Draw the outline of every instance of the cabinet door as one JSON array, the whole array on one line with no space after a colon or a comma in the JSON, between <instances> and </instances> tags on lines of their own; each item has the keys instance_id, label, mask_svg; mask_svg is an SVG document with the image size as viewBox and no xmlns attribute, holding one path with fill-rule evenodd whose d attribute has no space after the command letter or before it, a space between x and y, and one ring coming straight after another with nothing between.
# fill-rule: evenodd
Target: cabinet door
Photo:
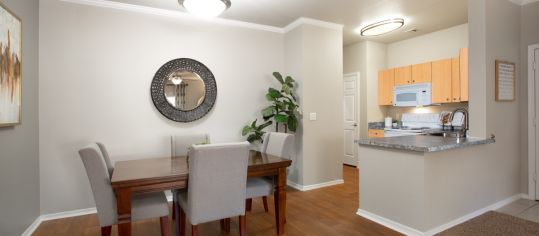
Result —
<instances>
[{"instance_id":1,"label":"cabinet door","mask_svg":"<svg viewBox=\"0 0 539 236\"><path fill-rule=\"evenodd\" d=\"M433 63L429 62L428 63L424 63L420 64L412 65L412 82L413 84L418 83L430 83L432 80L432 64Z\"/></svg>"},{"instance_id":2,"label":"cabinet door","mask_svg":"<svg viewBox=\"0 0 539 236\"><path fill-rule=\"evenodd\" d=\"M411 84L412 80L411 76L412 78L411 66L407 66L403 67L395 68L395 86L402 85Z\"/></svg>"},{"instance_id":3,"label":"cabinet door","mask_svg":"<svg viewBox=\"0 0 539 236\"><path fill-rule=\"evenodd\" d=\"M462 48L460 51L460 56L459 54L460 62L460 93L461 101L469 101L468 79L468 48Z\"/></svg>"},{"instance_id":4,"label":"cabinet door","mask_svg":"<svg viewBox=\"0 0 539 236\"><path fill-rule=\"evenodd\" d=\"M451 102L451 95L452 91L451 87L452 79L452 59L448 59L442 60L432 62L432 103L447 103Z\"/></svg>"},{"instance_id":5,"label":"cabinet door","mask_svg":"<svg viewBox=\"0 0 539 236\"><path fill-rule=\"evenodd\" d=\"M460 71L460 59L461 58L457 57L452 59L452 70L451 77L452 75L451 85L452 89L451 94L452 102L459 102L461 101L461 97L460 92L461 94Z\"/></svg>"},{"instance_id":6,"label":"cabinet door","mask_svg":"<svg viewBox=\"0 0 539 236\"><path fill-rule=\"evenodd\" d=\"M392 105L393 96L394 78L394 69L387 69L389 70L385 70L379 71L378 96L378 101L379 105Z\"/></svg>"}]
</instances>

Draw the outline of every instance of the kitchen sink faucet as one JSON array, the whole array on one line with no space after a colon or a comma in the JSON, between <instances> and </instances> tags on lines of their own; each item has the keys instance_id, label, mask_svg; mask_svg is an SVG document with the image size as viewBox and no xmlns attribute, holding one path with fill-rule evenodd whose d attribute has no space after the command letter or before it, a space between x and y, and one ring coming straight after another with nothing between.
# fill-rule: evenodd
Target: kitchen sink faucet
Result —
<instances>
[{"instance_id":1,"label":"kitchen sink faucet","mask_svg":"<svg viewBox=\"0 0 539 236\"><path fill-rule=\"evenodd\" d=\"M469 129L469 114L467 109L462 107L454 110L451 114L449 118L449 122L451 126L451 130L454 130L453 121L454 117L456 113L462 113L464 117L464 122L463 127L459 133L458 137L459 136L462 137L466 137L467 136L467 132Z\"/></svg>"}]
</instances>

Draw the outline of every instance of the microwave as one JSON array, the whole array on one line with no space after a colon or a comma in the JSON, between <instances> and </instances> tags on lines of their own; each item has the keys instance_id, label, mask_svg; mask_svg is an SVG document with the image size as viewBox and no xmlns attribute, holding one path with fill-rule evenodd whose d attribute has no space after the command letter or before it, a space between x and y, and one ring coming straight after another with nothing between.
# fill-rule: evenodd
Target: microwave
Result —
<instances>
[{"instance_id":1,"label":"microwave","mask_svg":"<svg viewBox=\"0 0 539 236\"><path fill-rule=\"evenodd\" d=\"M431 83L419 83L421 84L403 85L394 87L393 96L394 106L401 107L410 107L423 106L427 106L432 104L432 87Z\"/></svg>"}]
</instances>

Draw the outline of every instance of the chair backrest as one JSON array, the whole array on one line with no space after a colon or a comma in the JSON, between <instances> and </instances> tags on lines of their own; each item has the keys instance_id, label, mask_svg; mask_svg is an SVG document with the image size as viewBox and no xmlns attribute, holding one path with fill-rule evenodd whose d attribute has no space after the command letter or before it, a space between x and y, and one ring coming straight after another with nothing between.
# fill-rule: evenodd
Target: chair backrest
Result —
<instances>
[{"instance_id":1,"label":"chair backrest","mask_svg":"<svg viewBox=\"0 0 539 236\"><path fill-rule=\"evenodd\" d=\"M110 159L110 157L107 150L103 144L99 142L96 143L100 150L105 162L107 168L110 176L111 178L114 170L114 167Z\"/></svg>"},{"instance_id":2,"label":"chair backrest","mask_svg":"<svg viewBox=\"0 0 539 236\"><path fill-rule=\"evenodd\" d=\"M210 139L208 134L190 134L188 135L175 135L171 136L171 156L185 156L188 154L188 150L190 146L198 144L204 144L202 143L208 144L210 143Z\"/></svg>"},{"instance_id":3,"label":"chair backrest","mask_svg":"<svg viewBox=\"0 0 539 236\"><path fill-rule=\"evenodd\" d=\"M102 152L98 144L93 143L84 148L79 150L79 154L85 167L93 194L98 214L99 221L101 226L107 226L115 224L117 220L116 203L116 198L113 190L111 186L111 175L110 175Z\"/></svg>"},{"instance_id":4,"label":"chair backrest","mask_svg":"<svg viewBox=\"0 0 539 236\"><path fill-rule=\"evenodd\" d=\"M294 140L295 136L293 134L273 132L270 132L266 134L263 146L262 152L272 155L277 156L288 159L291 159L294 152Z\"/></svg>"},{"instance_id":5,"label":"chair backrest","mask_svg":"<svg viewBox=\"0 0 539 236\"><path fill-rule=\"evenodd\" d=\"M207 222L246 214L245 213L245 205L247 174L249 151L249 142L243 142L241 143L215 144L205 145L194 145L189 154L189 164L188 203L189 221L194 225Z\"/></svg>"}]
</instances>

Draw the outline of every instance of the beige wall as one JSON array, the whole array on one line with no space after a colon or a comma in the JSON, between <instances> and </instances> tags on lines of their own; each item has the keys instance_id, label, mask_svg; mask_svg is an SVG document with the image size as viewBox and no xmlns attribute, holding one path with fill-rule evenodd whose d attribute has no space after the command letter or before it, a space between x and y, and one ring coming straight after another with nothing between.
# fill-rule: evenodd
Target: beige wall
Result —
<instances>
[{"instance_id":1,"label":"beige wall","mask_svg":"<svg viewBox=\"0 0 539 236\"><path fill-rule=\"evenodd\" d=\"M302 151L297 158L301 159L301 175L292 180L301 185L310 185L338 180L342 180L342 163L341 159L344 155L342 98L343 94L342 77L343 73L342 30L330 29L312 25L304 24L289 32L285 35L286 65L287 73L294 75L299 82L300 100L303 112L301 133ZM310 112L317 113L317 121L310 121L308 117Z\"/></svg>"},{"instance_id":2,"label":"beige wall","mask_svg":"<svg viewBox=\"0 0 539 236\"><path fill-rule=\"evenodd\" d=\"M521 186L522 192L527 193L528 191L528 152L527 154L528 144L527 142L528 138L528 112L527 108L528 104L527 100L528 96L528 45L539 44L539 28L536 23L539 22L539 2L535 2L523 6L521 12L521 31L520 72L521 72L519 77L520 81L517 85L519 89L520 97L520 132L521 144L520 148L521 152Z\"/></svg>"},{"instance_id":3,"label":"beige wall","mask_svg":"<svg viewBox=\"0 0 539 236\"><path fill-rule=\"evenodd\" d=\"M388 44L387 49L387 67L390 68L416 64L450 58L458 56L460 48L464 48L468 47L468 24L464 24L434 32L398 42Z\"/></svg>"},{"instance_id":4,"label":"beige wall","mask_svg":"<svg viewBox=\"0 0 539 236\"><path fill-rule=\"evenodd\" d=\"M169 135L177 133L209 133L213 142L227 142L244 140L240 133L242 126L259 116L261 109L268 104L264 96L269 86L279 86L270 73L274 71L284 71L284 34L181 19L142 14L125 11L80 5L53 0L42 0L40 8L41 37L40 42L40 141L41 213L45 214L92 207L94 203L84 168L77 151L89 142L100 141L106 144L114 161L143 158L170 156ZM157 111L152 102L149 90L155 72L169 60L182 57L193 58L205 64L214 73L217 83L218 95L215 106L203 119L189 123L179 123L168 120Z\"/></svg>"},{"instance_id":5,"label":"beige wall","mask_svg":"<svg viewBox=\"0 0 539 236\"><path fill-rule=\"evenodd\" d=\"M369 41L365 41L355 44L349 45L344 48L344 70L345 74L359 72L360 74L360 92L359 96L360 124L360 134L362 138L367 137L368 122L373 122L382 121L387 108L378 106L378 70L386 68L387 63L386 58L386 45L384 44Z\"/></svg>"},{"instance_id":6,"label":"beige wall","mask_svg":"<svg viewBox=\"0 0 539 236\"><path fill-rule=\"evenodd\" d=\"M1 2L22 19L23 27L22 83L22 123L13 127L0 128L0 235L10 236L21 235L25 230L40 214L39 210L39 166L38 113L39 108L38 99L38 46L39 30L38 13L39 2L35 0L5 0Z\"/></svg>"}]
</instances>

